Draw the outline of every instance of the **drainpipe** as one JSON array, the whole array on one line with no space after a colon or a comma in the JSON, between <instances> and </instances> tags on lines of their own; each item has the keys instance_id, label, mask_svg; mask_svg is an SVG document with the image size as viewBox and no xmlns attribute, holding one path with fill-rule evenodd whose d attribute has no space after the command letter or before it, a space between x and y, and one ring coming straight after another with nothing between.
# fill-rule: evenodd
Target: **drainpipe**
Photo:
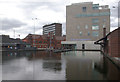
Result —
<instances>
[{"instance_id":1,"label":"drainpipe","mask_svg":"<svg viewBox=\"0 0 120 82\"><path fill-rule=\"evenodd\" d=\"M104 38L103 43L104 43L103 50L104 54L105 53L106 43L104 42L106 42ZM106 28L103 28L103 37L107 36L106 35Z\"/></svg>"}]
</instances>

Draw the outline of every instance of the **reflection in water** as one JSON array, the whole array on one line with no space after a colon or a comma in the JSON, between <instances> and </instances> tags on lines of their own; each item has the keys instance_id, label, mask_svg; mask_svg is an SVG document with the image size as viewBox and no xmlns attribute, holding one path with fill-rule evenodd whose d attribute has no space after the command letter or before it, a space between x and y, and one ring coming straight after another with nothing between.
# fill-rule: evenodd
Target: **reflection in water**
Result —
<instances>
[{"instance_id":1,"label":"reflection in water","mask_svg":"<svg viewBox=\"0 0 120 82\"><path fill-rule=\"evenodd\" d=\"M43 62L43 69L44 69L48 71L48 70L61 71L61 62Z\"/></svg>"},{"instance_id":2,"label":"reflection in water","mask_svg":"<svg viewBox=\"0 0 120 82\"><path fill-rule=\"evenodd\" d=\"M85 55L85 51L82 51L82 55Z\"/></svg>"},{"instance_id":3,"label":"reflection in water","mask_svg":"<svg viewBox=\"0 0 120 82\"><path fill-rule=\"evenodd\" d=\"M2 79L5 80L120 80L119 78L120 74L120 70L116 68L114 64L113 64L107 59L99 52L77 51L66 52L62 53L57 53L41 51L28 51L26 52L3 52L2 55Z\"/></svg>"},{"instance_id":4,"label":"reflection in water","mask_svg":"<svg viewBox=\"0 0 120 82\"><path fill-rule=\"evenodd\" d=\"M92 80L97 79L103 79L102 76L102 74L100 74L96 71L95 71L93 66L95 62L99 62L100 61L99 58L96 53L89 53L89 54L84 52L78 52L78 53L77 57L68 57L67 60L67 66L65 67L67 67L66 71L66 75L68 80L89 80L94 79ZM73 70L75 71L70 71ZM84 55L82 54L84 53Z\"/></svg>"},{"instance_id":5,"label":"reflection in water","mask_svg":"<svg viewBox=\"0 0 120 82\"><path fill-rule=\"evenodd\" d=\"M120 70L117 69L112 63L113 62L111 62L107 59L104 57L100 59L102 60L101 61L95 64L95 69L99 72L103 74L104 78L106 78L108 80L120 80L119 76L120 78Z\"/></svg>"}]
</instances>

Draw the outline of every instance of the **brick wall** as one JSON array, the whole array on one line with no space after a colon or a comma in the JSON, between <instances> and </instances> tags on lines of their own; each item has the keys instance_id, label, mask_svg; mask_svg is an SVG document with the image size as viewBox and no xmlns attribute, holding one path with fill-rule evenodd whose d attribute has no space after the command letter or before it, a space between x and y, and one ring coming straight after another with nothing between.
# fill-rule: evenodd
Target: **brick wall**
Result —
<instances>
[{"instance_id":1,"label":"brick wall","mask_svg":"<svg viewBox=\"0 0 120 82\"><path fill-rule=\"evenodd\" d=\"M108 37L108 54L113 57L120 57L120 28L117 29L112 32L111 33Z\"/></svg>"},{"instance_id":2,"label":"brick wall","mask_svg":"<svg viewBox=\"0 0 120 82\"><path fill-rule=\"evenodd\" d=\"M34 43L36 48L37 47L37 48L49 48L50 47L50 37L47 36L43 36L43 35L37 35L38 38L34 39L28 35L25 39L22 40L29 43L33 46L33 43L35 39L35 43ZM59 39L60 40L56 39L56 36L53 35L53 36L51 36L51 46L52 48L57 49L61 48L61 41L65 41L66 40L65 37L62 36L57 36L59 38L59 37L62 37L62 39L61 40ZM31 36L34 36L34 35L31 35ZM54 37L52 38L52 37ZM43 36L43 37L42 36ZM32 41L31 41L32 40Z\"/></svg>"}]
</instances>

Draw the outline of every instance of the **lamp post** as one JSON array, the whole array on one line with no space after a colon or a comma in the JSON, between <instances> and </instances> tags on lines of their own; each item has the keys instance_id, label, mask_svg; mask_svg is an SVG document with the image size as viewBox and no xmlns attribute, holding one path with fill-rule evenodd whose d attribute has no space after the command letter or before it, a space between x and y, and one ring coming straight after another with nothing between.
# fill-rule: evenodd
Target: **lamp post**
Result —
<instances>
[{"instance_id":1,"label":"lamp post","mask_svg":"<svg viewBox=\"0 0 120 82\"><path fill-rule=\"evenodd\" d=\"M117 8L118 10L118 27L120 27L120 0L118 3L118 7L114 6L113 7L113 8Z\"/></svg>"},{"instance_id":2,"label":"lamp post","mask_svg":"<svg viewBox=\"0 0 120 82\"><path fill-rule=\"evenodd\" d=\"M120 0L118 3L118 8L117 6L118 10L118 27L120 27ZM117 7L112 7L115 8Z\"/></svg>"},{"instance_id":3,"label":"lamp post","mask_svg":"<svg viewBox=\"0 0 120 82\"><path fill-rule=\"evenodd\" d=\"M35 20L37 20L37 18L32 18L32 19L34 22L34 34L33 43L34 48L35 46Z\"/></svg>"}]
</instances>

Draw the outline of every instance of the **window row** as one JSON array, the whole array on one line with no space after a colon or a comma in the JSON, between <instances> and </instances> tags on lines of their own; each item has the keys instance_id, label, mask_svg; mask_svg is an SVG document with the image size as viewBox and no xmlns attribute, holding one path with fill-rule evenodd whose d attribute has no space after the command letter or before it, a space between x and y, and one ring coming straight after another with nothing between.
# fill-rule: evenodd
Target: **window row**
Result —
<instances>
[{"instance_id":1,"label":"window row","mask_svg":"<svg viewBox=\"0 0 120 82\"><path fill-rule=\"evenodd\" d=\"M99 28L99 25L95 24L93 25L92 26L92 30L99 30L100 26ZM83 28L88 29L89 28L88 25L84 25L86 26ZM78 24L77 29L80 29L80 26ZM103 24L102 28L105 28L105 24Z\"/></svg>"},{"instance_id":2,"label":"window row","mask_svg":"<svg viewBox=\"0 0 120 82\"><path fill-rule=\"evenodd\" d=\"M36 43L48 43L50 41L46 42L48 41L33 41ZM61 42L59 41L57 41L57 44L61 44ZM54 43L53 40L51 43L55 44Z\"/></svg>"},{"instance_id":3,"label":"window row","mask_svg":"<svg viewBox=\"0 0 120 82\"><path fill-rule=\"evenodd\" d=\"M33 41L36 43L47 43L47 41Z\"/></svg>"},{"instance_id":4,"label":"window row","mask_svg":"<svg viewBox=\"0 0 120 82\"><path fill-rule=\"evenodd\" d=\"M42 32L45 34L49 34L51 32L51 33L55 34L55 31L50 31L48 32L49 31L45 32L47 31Z\"/></svg>"},{"instance_id":5,"label":"window row","mask_svg":"<svg viewBox=\"0 0 120 82\"><path fill-rule=\"evenodd\" d=\"M92 9L95 10L99 9L99 4L93 4ZM82 11L85 12L87 11L87 7L82 7Z\"/></svg>"},{"instance_id":6,"label":"window row","mask_svg":"<svg viewBox=\"0 0 120 82\"><path fill-rule=\"evenodd\" d=\"M102 16L110 16L110 12L101 12L97 13L88 13L90 14L86 13L78 14L76 16L77 18L84 17L89 17Z\"/></svg>"},{"instance_id":7,"label":"window row","mask_svg":"<svg viewBox=\"0 0 120 82\"><path fill-rule=\"evenodd\" d=\"M55 27L53 28L43 28L43 30L50 30L55 29Z\"/></svg>"},{"instance_id":8,"label":"window row","mask_svg":"<svg viewBox=\"0 0 120 82\"><path fill-rule=\"evenodd\" d=\"M45 29L42 31L49 31L47 32L51 31L55 31L55 29Z\"/></svg>"},{"instance_id":9,"label":"window row","mask_svg":"<svg viewBox=\"0 0 120 82\"><path fill-rule=\"evenodd\" d=\"M95 37L98 37L99 36L99 32L97 31L93 31L91 35ZM80 33L79 31L79 35L82 36L83 34L82 30ZM88 32L87 35L90 36L90 32Z\"/></svg>"}]
</instances>

